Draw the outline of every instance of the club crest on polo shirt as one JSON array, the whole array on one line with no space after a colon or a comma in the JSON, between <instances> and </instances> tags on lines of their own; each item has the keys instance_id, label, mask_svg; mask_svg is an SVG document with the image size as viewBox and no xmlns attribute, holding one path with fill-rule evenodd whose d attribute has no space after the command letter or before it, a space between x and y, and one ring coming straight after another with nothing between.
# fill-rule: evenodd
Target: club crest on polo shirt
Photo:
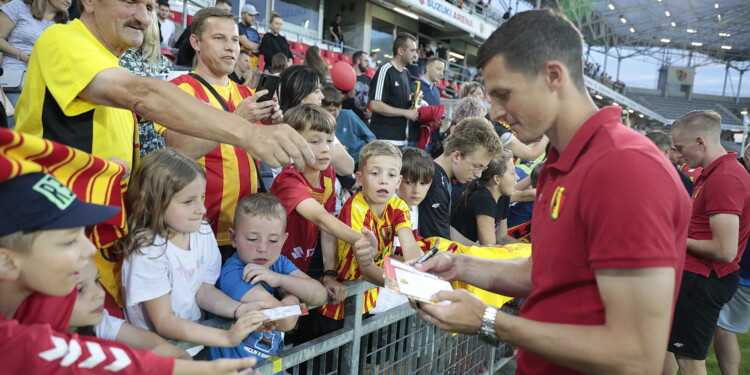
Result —
<instances>
[{"instance_id":1,"label":"club crest on polo shirt","mask_svg":"<svg viewBox=\"0 0 750 375\"><path fill-rule=\"evenodd\" d=\"M701 185L696 188L693 194L693 199L696 199L698 197L701 190L703 186Z\"/></svg>"},{"instance_id":2,"label":"club crest on polo shirt","mask_svg":"<svg viewBox=\"0 0 750 375\"><path fill-rule=\"evenodd\" d=\"M36 183L31 189L46 197L47 199L62 211L66 209L76 199L76 195L56 179L50 175L46 175Z\"/></svg>"},{"instance_id":3,"label":"club crest on polo shirt","mask_svg":"<svg viewBox=\"0 0 750 375\"><path fill-rule=\"evenodd\" d=\"M565 197L564 195L566 188L561 186L557 186L553 194L550 204L550 216L554 221L558 218L564 202Z\"/></svg>"}]
</instances>

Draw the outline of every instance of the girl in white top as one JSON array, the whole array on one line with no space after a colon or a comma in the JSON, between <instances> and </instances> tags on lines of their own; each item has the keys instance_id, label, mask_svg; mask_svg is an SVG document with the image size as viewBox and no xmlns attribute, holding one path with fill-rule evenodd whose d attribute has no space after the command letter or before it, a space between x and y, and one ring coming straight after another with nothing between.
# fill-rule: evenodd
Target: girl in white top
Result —
<instances>
[{"instance_id":1,"label":"girl in white top","mask_svg":"<svg viewBox=\"0 0 750 375\"><path fill-rule=\"evenodd\" d=\"M160 149L149 154L136 169L130 181L126 204L130 232L123 240L124 259L122 269L122 278L127 320L133 325L155 331L163 337L202 345L220 347L235 347L253 331L261 327L264 316L256 310L264 307L235 301L214 286L221 268L220 253L210 226L203 220L206 209L203 202L206 186L205 173L196 161L173 149ZM202 317L202 309L219 316L239 319L229 331L196 324Z\"/></svg>"},{"instance_id":2,"label":"girl in white top","mask_svg":"<svg viewBox=\"0 0 750 375\"><path fill-rule=\"evenodd\" d=\"M99 338L122 342L134 348L150 350L159 355L187 359L192 359L186 351L171 344L155 333L133 326L121 319L109 315L104 308L104 299L105 293L103 287L98 283L99 273L92 260L81 272L77 287L78 291L75 305L70 320L70 331L82 334L94 335Z\"/></svg>"}]
</instances>

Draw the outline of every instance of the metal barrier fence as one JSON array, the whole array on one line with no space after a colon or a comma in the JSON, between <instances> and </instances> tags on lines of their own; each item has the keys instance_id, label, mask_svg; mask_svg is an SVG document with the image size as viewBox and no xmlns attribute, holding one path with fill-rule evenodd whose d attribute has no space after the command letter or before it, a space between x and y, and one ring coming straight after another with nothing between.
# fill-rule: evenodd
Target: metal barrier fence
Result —
<instances>
[{"instance_id":1,"label":"metal barrier fence","mask_svg":"<svg viewBox=\"0 0 750 375\"><path fill-rule=\"evenodd\" d=\"M366 374L370 375L383 374L393 375L408 374L424 375L441 374L461 375L478 374L493 374L508 362L514 355L514 349L506 344L494 347L481 343L476 336L454 335L442 331L433 325L423 322L409 305L405 304L363 320L361 315L364 291L371 289L375 286L365 281L347 282L346 315L343 328L308 342L283 351L280 355L258 363L256 369L263 374L287 373L297 375L339 374L348 375Z\"/></svg>"}]
</instances>

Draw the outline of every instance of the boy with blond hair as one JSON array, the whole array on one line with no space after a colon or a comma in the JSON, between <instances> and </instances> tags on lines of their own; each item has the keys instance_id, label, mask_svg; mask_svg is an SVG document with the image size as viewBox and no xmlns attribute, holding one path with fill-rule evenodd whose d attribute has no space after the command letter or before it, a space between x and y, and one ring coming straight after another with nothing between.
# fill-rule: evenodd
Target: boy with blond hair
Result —
<instances>
[{"instance_id":1,"label":"boy with blond hair","mask_svg":"<svg viewBox=\"0 0 750 375\"><path fill-rule=\"evenodd\" d=\"M342 208L339 219L354 230L362 232L366 236L353 246L343 240L338 240L337 263L338 281L363 279L380 286L384 286L383 265L385 257L392 255L395 238L399 239L404 257L408 260L416 258L422 255L412 233L409 209L408 205L401 199L393 197L401 181L401 153L397 147L385 141L377 140L364 147L360 153L360 164L355 176L362 190L350 198ZM343 325L344 303L322 305L320 311L322 315L337 322L331 325ZM378 288L365 292L362 314L367 313L374 308L378 294Z\"/></svg>"},{"instance_id":2,"label":"boy with blond hair","mask_svg":"<svg viewBox=\"0 0 750 375\"><path fill-rule=\"evenodd\" d=\"M68 374L190 374L206 373L219 374L234 374L237 369L251 366L256 361L248 359L207 362L178 360L158 356L146 350L134 350L123 344L93 337L83 337L66 332L77 296L76 285L96 249L85 235L85 227L105 221L118 213L118 208L85 203L52 176L44 173L30 173L0 183L0 212L4 213L0 222L0 360L4 372L15 374L28 373L47 374L64 372Z\"/></svg>"},{"instance_id":3,"label":"boy with blond hair","mask_svg":"<svg viewBox=\"0 0 750 375\"><path fill-rule=\"evenodd\" d=\"M468 245L475 245L450 226L451 212L451 179L455 178L460 183L466 183L474 179L479 178L491 160L497 156L503 149L499 138L489 121L483 118L468 118L457 124L453 132L446 141L443 154L434 159L435 170L431 185L425 198L419 205L419 210L421 218L419 228L420 234L426 237L440 237L450 239Z\"/></svg>"},{"instance_id":4,"label":"boy with blond hair","mask_svg":"<svg viewBox=\"0 0 750 375\"><path fill-rule=\"evenodd\" d=\"M238 203L232 227L229 231L231 243L238 250L222 267L217 286L230 297L243 303L261 303L270 308L274 307L295 305L301 302L311 305L318 305L326 302L327 292L321 284L300 270L286 257L280 256L283 244L288 237L286 230L286 210L276 196L263 193L256 193L245 197ZM282 332L291 330L297 322L297 317L290 317L277 321L275 330L269 332L253 331L239 346L228 348L211 347L211 358L230 358L253 357L263 360L284 350L284 336Z\"/></svg>"}]
</instances>

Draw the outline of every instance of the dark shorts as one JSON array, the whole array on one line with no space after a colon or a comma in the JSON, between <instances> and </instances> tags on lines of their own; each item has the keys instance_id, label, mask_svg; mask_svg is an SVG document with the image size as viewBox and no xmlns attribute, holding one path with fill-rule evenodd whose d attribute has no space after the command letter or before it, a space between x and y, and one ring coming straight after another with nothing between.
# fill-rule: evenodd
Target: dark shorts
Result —
<instances>
[{"instance_id":1,"label":"dark shorts","mask_svg":"<svg viewBox=\"0 0 750 375\"><path fill-rule=\"evenodd\" d=\"M722 307L732 298L738 286L739 277L737 271L721 278L717 277L713 272L707 277L684 270L675 310L673 323L668 345L668 351L681 356L696 360L705 360Z\"/></svg>"}]
</instances>

